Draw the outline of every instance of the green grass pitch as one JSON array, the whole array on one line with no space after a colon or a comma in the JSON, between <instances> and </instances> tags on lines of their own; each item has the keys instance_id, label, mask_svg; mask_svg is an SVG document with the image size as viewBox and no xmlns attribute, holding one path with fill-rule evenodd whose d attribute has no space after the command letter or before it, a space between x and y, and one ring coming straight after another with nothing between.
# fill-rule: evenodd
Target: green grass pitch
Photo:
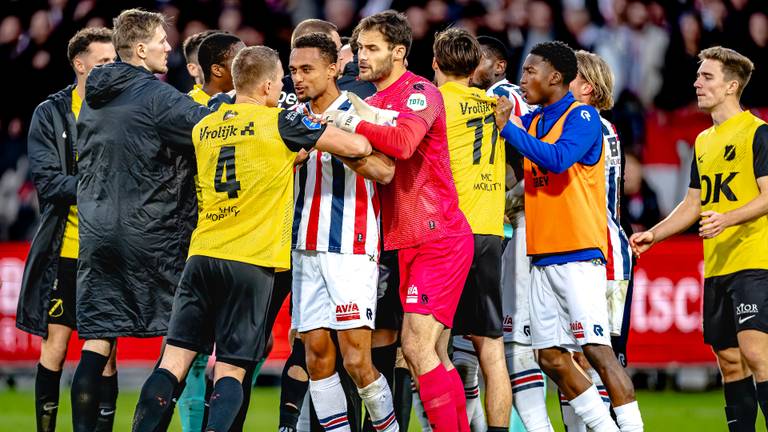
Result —
<instances>
[{"instance_id":1,"label":"green grass pitch","mask_svg":"<svg viewBox=\"0 0 768 432\"><path fill-rule=\"evenodd\" d=\"M724 419L722 393L718 391L698 393L651 392L639 391L638 398L644 418L646 431L687 431L702 432L727 430ZM0 390L0 432L21 432L34 430L33 395L32 391L22 391ZM279 391L279 387L256 387L252 394L245 431L265 431L272 432L277 430ZM138 395L137 390L123 390L119 395L115 431L129 431L133 411ZM71 410L69 400L69 389L65 388L62 393L58 421L58 432L71 432ZM548 399L549 410L557 431L563 431L556 399L554 394L550 392ZM169 431L181 431L179 424L175 418ZM409 431L419 431L415 417L411 423ZM758 414L758 422L763 423L763 417ZM762 423L757 430L766 431Z\"/></svg>"}]
</instances>

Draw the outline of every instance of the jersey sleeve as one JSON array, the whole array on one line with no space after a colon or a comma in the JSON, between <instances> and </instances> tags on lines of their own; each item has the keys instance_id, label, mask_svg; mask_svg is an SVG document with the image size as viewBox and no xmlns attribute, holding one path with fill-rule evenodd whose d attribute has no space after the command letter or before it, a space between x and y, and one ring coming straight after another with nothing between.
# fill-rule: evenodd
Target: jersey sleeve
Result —
<instances>
[{"instance_id":1,"label":"jersey sleeve","mask_svg":"<svg viewBox=\"0 0 768 432\"><path fill-rule=\"evenodd\" d=\"M313 122L310 118L292 110L284 109L278 115L278 130L281 137L288 148L292 151L297 152L302 149L309 150L313 148L322 135L326 128L326 125Z\"/></svg>"},{"instance_id":2,"label":"jersey sleeve","mask_svg":"<svg viewBox=\"0 0 768 432\"><path fill-rule=\"evenodd\" d=\"M694 149L694 152L691 164L689 188L694 189L701 189L700 179L698 170L696 154Z\"/></svg>"},{"instance_id":3,"label":"jersey sleeve","mask_svg":"<svg viewBox=\"0 0 768 432\"><path fill-rule=\"evenodd\" d=\"M413 85L410 93L407 94L406 104L407 108L401 112L408 113L424 121L428 130L440 115L440 113L445 111L443 97L439 90L430 84L418 82Z\"/></svg>"},{"instance_id":4,"label":"jersey sleeve","mask_svg":"<svg viewBox=\"0 0 768 432\"><path fill-rule=\"evenodd\" d=\"M753 166L755 178L759 178L764 176L768 176L768 124L763 124L756 129L753 141Z\"/></svg>"}]
</instances>

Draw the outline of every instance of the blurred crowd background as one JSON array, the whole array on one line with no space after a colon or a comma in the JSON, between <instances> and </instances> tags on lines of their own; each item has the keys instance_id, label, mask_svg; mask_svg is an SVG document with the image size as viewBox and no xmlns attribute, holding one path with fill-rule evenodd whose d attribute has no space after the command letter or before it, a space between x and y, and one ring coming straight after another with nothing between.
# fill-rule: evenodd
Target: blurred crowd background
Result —
<instances>
[{"instance_id":1,"label":"blurred crowd background","mask_svg":"<svg viewBox=\"0 0 768 432\"><path fill-rule=\"evenodd\" d=\"M711 124L708 116L696 112L694 82L700 49L715 45L730 47L750 57L757 67L741 101L749 108L768 107L768 0L323 0L130 0L0 0L0 64L5 78L4 103L0 105L0 241L31 239L37 224L38 207L26 160L26 130L35 106L48 95L75 81L66 57L66 42L79 29L86 26L111 26L112 19L124 8L135 7L157 10L172 18L167 38L174 49L169 59L169 73L162 78L185 93L192 87L180 45L190 35L212 27L237 34L247 45L265 44L278 50L286 65L292 28L301 20L314 17L328 20L338 25L342 36L349 36L360 18L390 8L405 12L412 26L414 39L408 66L415 72L431 78L432 43L435 32L454 24L478 34L495 36L507 44L510 54L508 78L517 83L522 62L532 46L542 41L563 40L574 48L595 51L607 60L615 73L615 108L605 115L616 123L627 154L624 207L635 228L650 227L669 211L687 185L690 148L697 133Z\"/></svg>"}]
</instances>

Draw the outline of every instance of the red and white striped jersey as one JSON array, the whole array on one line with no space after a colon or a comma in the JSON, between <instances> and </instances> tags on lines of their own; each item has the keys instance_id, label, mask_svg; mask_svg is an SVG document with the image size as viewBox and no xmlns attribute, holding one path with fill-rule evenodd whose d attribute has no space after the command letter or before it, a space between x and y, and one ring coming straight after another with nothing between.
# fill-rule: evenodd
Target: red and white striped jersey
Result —
<instances>
[{"instance_id":1,"label":"red and white striped jersey","mask_svg":"<svg viewBox=\"0 0 768 432\"><path fill-rule=\"evenodd\" d=\"M520 117L532 111L533 107L531 107L522 99L520 88L516 85L511 83L506 79L497 82L487 89L486 94L489 96L495 96L497 97L504 96L511 100L515 103L514 114L515 116Z\"/></svg>"},{"instance_id":2,"label":"red and white striped jersey","mask_svg":"<svg viewBox=\"0 0 768 432\"><path fill-rule=\"evenodd\" d=\"M622 173L621 160L621 145L614 125L605 119L601 117L605 154L606 197L608 225L608 242L606 271L608 280L629 280L631 273L631 251L627 236L620 224L620 208Z\"/></svg>"},{"instance_id":3,"label":"red and white striped jersey","mask_svg":"<svg viewBox=\"0 0 768 432\"><path fill-rule=\"evenodd\" d=\"M349 254L366 254L378 257L379 245L379 197L375 182L363 178L330 153L314 150L303 164L295 170L295 204L292 237L292 248L300 250L319 251ZM329 106L328 110L348 110L353 109L347 97L347 92L343 91L339 97ZM306 109L311 112L310 103L302 103L291 108L301 112Z\"/></svg>"}]
</instances>

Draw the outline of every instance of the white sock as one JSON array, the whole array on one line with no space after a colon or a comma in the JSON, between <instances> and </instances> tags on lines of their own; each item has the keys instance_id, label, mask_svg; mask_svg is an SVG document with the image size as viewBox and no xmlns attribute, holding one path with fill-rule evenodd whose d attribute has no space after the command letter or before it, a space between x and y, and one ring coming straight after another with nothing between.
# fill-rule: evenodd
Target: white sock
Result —
<instances>
[{"instance_id":1,"label":"white sock","mask_svg":"<svg viewBox=\"0 0 768 432\"><path fill-rule=\"evenodd\" d=\"M470 428L472 432L486 432L488 428L483 407L479 402L479 396L478 399L478 403L474 404L475 409L470 418L469 417Z\"/></svg>"},{"instance_id":2,"label":"white sock","mask_svg":"<svg viewBox=\"0 0 768 432\"><path fill-rule=\"evenodd\" d=\"M637 401L635 401L618 407L614 407L614 411L617 417L617 421L619 425L621 432L628 432L643 431L643 423Z\"/></svg>"},{"instance_id":3,"label":"white sock","mask_svg":"<svg viewBox=\"0 0 768 432\"><path fill-rule=\"evenodd\" d=\"M318 418L320 425L327 431L332 430L335 432L351 432L348 419L345 393L342 388L338 374L334 373L333 375L327 378L315 381L310 379L309 384L309 388L311 396Z\"/></svg>"},{"instance_id":4,"label":"white sock","mask_svg":"<svg viewBox=\"0 0 768 432\"><path fill-rule=\"evenodd\" d=\"M588 432L585 424L582 420L575 412L563 394L559 390L558 392L560 401L561 411L563 423L567 432Z\"/></svg>"},{"instance_id":5,"label":"white sock","mask_svg":"<svg viewBox=\"0 0 768 432\"><path fill-rule=\"evenodd\" d=\"M588 368L587 372L594 385L595 385L606 407L610 410L611 404L610 398L607 389L603 383L601 378L594 368Z\"/></svg>"},{"instance_id":6,"label":"white sock","mask_svg":"<svg viewBox=\"0 0 768 432\"><path fill-rule=\"evenodd\" d=\"M373 427L378 432L395 432L399 431L399 427L395 417L392 394L384 376L380 374L380 377L364 388L358 388L358 392L365 405L367 411L370 415Z\"/></svg>"},{"instance_id":7,"label":"white sock","mask_svg":"<svg viewBox=\"0 0 768 432\"><path fill-rule=\"evenodd\" d=\"M596 432L618 432L619 430L602 401L596 387L592 384L586 391L569 401L569 403L576 413L589 428Z\"/></svg>"},{"instance_id":8,"label":"white sock","mask_svg":"<svg viewBox=\"0 0 768 432\"><path fill-rule=\"evenodd\" d=\"M453 363L461 378L465 392L467 417L472 431L479 431L483 432L488 428L485 423L484 414L479 395L479 382L478 378L479 364L478 357L462 351L454 351L453 358ZM482 425L478 422L477 427L473 426L474 418L479 410L482 415Z\"/></svg>"},{"instance_id":9,"label":"white sock","mask_svg":"<svg viewBox=\"0 0 768 432\"><path fill-rule=\"evenodd\" d=\"M505 343L505 353L513 394L513 405L528 432L541 431L548 432L554 430L547 413L546 404L546 388L544 380L544 375L535 359L532 346L513 343Z\"/></svg>"},{"instance_id":10,"label":"white sock","mask_svg":"<svg viewBox=\"0 0 768 432\"><path fill-rule=\"evenodd\" d=\"M421 432L431 432L431 428L417 389L414 382L412 381L411 389L412 391L412 408L421 426Z\"/></svg>"}]
</instances>

